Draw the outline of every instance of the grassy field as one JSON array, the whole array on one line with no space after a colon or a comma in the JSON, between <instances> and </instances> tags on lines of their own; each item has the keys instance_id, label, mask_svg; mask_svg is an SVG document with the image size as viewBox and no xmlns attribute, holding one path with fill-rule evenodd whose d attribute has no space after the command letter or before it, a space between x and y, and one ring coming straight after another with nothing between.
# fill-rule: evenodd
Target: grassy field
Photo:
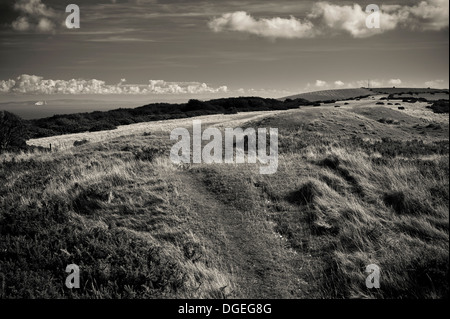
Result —
<instances>
[{"instance_id":1,"label":"grassy field","mask_svg":"<svg viewBox=\"0 0 450 319\"><path fill-rule=\"evenodd\" d=\"M17 154L0 154L0 298L441 298L448 297L449 237L449 163L448 114L435 114L423 104L405 104L405 111L393 106L379 106L369 98L339 107L304 107L294 110L201 117L205 127L274 127L279 129L279 165L277 174L260 176L258 167L250 164L211 164L173 165L168 156L173 141L169 140L169 131L177 126L190 127L193 119L186 119L124 126L115 131L77 134L29 141L32 145L61 144L54 151ZM70 290L64 286L66 265L76 263L81 269L81 288ZM380 289L372 290L365 287L365 267L375 263L381 268ZM74 141L87 140L74 147Z\"/></svg>"},{"instance_id":2,"label":"grassy field","mask_svg":"<svg viewBox=\"0 0 450 319\"><path fill-rule=\"evenodd\" d=\"M298 98L307 100L312 102L332 100L339 101L371 96L384 95L392 95L396 98L424 98L430 101L449 98L449 91L447 90L422 88L394 88L373 88L369 89L365 88L354 89L344 89L324 90L299 94L284 98L296 99Z\"/></svg>"},{"instance_id":3,"label":"grassy field","mask_svg":"<svg viewBox=\"0 0 450 319\"><path fill-rule=\"evenodd\" d=\"M373 88L372 91L381 94L396 94L394 95L400 94L404 95L411 94L409 95L428 94L445 94L445 92L448 96L449 91L448 89L444 89L422 88L417 88L391 87L388 87L384 88Z\"/></svg>"},{"instance_id":4,"label":"grassy field","mask_svg":"<svg viewBox=\"0 0 450 319\"><path fill-rule=\"evenodd\" d=\"M397 99L419 98L423 98L429 101L441 100L441 99L445 100L449 100L449 96L448 92L446 93L427 93L407 94L394 94L394 98Z\"/></svg>"},{"instance_id":5,"label":"grassy field","mask_svg":"<svg viewBox=\"0 0 450 319\"><path fill-rule=\"evenodd\" d=\"M288 97L287 98L295 99L299 98L307 100L312 102L330 100L345 100L365 96L373 95L374 93L368 89L361 88L359 89L345 89L329 90L325 90L300 94Z\"/></svg>"}]
</instances>

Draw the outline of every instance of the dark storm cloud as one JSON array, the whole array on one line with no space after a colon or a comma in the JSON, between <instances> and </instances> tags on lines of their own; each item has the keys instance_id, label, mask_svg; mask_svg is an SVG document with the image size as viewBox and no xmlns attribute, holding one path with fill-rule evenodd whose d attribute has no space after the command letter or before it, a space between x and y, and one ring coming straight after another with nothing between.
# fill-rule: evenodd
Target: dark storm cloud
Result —
<instances>
[{"instance_id":1,"label":"dark storm cloud","mask_svg":"<svg viewBox=\"0 0 450 319\"><path fill-rule=\"evenodd\" d=\"M19 15L18 11L14 10L14 5L15 1L13 0L7 0L0 2L0 27L4 28L11 25L11 24Z\"/></svg>"},{"instance_id":2,"label":"dark storm cloud","mask_svg":"<svg viewBox=\"0 0 450 319\"><path fill-rule=\"evenodd\" d=\"M12 1L8 0L1 3L0 12L0 27L4 30L12 30L20 32L53 32L60 23L62 16L62 12L56 11L45 3L40 0L18 0Z\"/></svg>"}]
</instances>

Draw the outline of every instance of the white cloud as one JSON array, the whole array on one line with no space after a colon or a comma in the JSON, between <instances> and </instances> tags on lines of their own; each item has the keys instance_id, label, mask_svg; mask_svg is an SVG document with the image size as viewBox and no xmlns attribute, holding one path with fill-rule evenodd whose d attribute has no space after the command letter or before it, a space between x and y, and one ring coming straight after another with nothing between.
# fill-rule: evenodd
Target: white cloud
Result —
<instances>
[{"instance_id":1,"label":"white cloud","mask_svg":"<svg viewBox=\"0 0 450 319\"><path fill-rule=\"evenodd\" d=\"M322 88L327 86L327 82L325 81L320 80L316 80L315 86L317 87L321 87Z\"/></svg>"},{"instance_id":2,"label":"white cloud","mask_svg":"<svg viewBox=\"0 0 450 319\"><path fill-rule=\"evenodd\" d=\"M417 4L412 6L406 6L384 5L381 8L384 13L397 18L398 22L411 29L416 30L416 29L426 31L438 31L449 27L449 0L427 0L425 1L421 1Z\"/></svg>"},{"instance_id":3,"label":"white cloud","mask_svg":"<svg viewBox=\"0 0 450 319\"><path fill-rule=\"evenodd\" d=\"M445 81L441 79L437 79L439 80L434 80L425 82L425 86L427 87L434 88L440 88L438 89L448 88L448 84L446 87L445 85Z\"/></svg>"},{"instance_id":4,"label":"white cloud","mask_svg":"<svg viewBox=\"0 0 450 319\"><path fill-rule=\"evenodd\" d=\"M18 17L12 24L13 29L19 31L26 31L30 29L31 27L31 26L26 17Z\"/></svg>"},{"instance_id":5,"label":"white cloud","mask_svg":"<svg viewBox=\"0 0 450 319\"><path fill-rule=\"evenodd\" d=\"M255 19L247 13L242 11L231 13L227 13L218 18L216 18L209 22L209 26L214 32L231 31L243 32L269 38L286 38L290 39L295 38L308 38L313 36L313 26L311 22L307 21L303 22L291 16L289 19L276 17L269 19Z\"/></svg>"},{"instance_id":6,"label":"white cloud","mask_svg":"<svg viewBox=\"0 0 450 319\"><path fill-rule=\"evenodd\" d=\"M402 84L402 83L401 79L390 79L388 83L391 85L397 86Z\"/></svg>"},{"instance_id":7,"label":"white cloud","mask_svg":"<svg viewBox=\"0 0 450 319\"><path fill-rule=\"evenodd\" d=\"M17 31L30 31L47 32L51 32L55 30L57 24L56 19L58 18L58 14L52 9L48 7L39 0L18 0L14 5L14 9L19 12L19 16L16 20L12 22L12 28Z\"/></svg>"},{"instance_id":8,"label":"white cloud","mask_svg":"<svg viewBox=\"0 0 450 319\"><path fill-rule=\"evenodd\" d=\"M319 2L314 5L313 10L308 16L311 19L316 23L317 28L325 29L332 33L341 32L343 31L352 35L353 37L358 38L370 36L381 32L380 29L369 29L366 25L366 19L368 15L359 4L354 4L353 6L347 5L341 6L332 4L325 2Z\"/></svg>"},{"instance_id":9,"label":"white cloud","mask_svg":"<svg viewBox=\"0 0 450 319\"><path fill-rule=\"evenodd\" d=\"M15 80L12 79L0 81L0 93L7 93L40 94L192 94L215 93L227 93L229 89L225 86L214 88L209 86L205 83L193 82L168 82L161 80L150 80L148 85L134 84L124 84L126 80L122 79L117 85L108 85L103 81L95 79L86 80L84 79L59 80L45 79L41 76L22 74Z\"/></svg>"},{"instance_id":10,"label":"white cloud","mask_svg":"<svg viewBox=\"0 0 450 319\"><path fill-rule=\"evenodd\" d=\"M314 4L312 11L308 14L306 19L301 20L294 17L286 18L277 17L256 19L246 12L242 11L227 13L210 21L209 26L214 32L231 31L247 33L269 38L286 38L290 39L315 37L321 35L330 35L346 33L355 38L365 38L399 28L424 31L438 31L449 27L449 0L426 0L414 5L382 5L380 15L380 28L369 29L366 25L366 20L370 13L366 13L364 8L358 4L348 5L339 5L321 1Z\"/></svg>"},{"instance_id":11,"label":"white cloud","mask_svg":"<svg viewBox=\"0 0 450 319\"><path fill-rule=\"evenodd\" d=\"M248 96L270 97L277 97L291 95L295 94L297 92L294 92L287 90L272 89L262 88L255 89L255 88L245 89L241 88L234 92Z\"/></svg>"},{"instance_id":12,"label":"white cloud","mask_svg":"<svg viewBox=\"0 0 450 319\"><path fill-rule=\"evenodd\" d=\"M313 86L309 83L304 87L303 91L306 92L318 90L340 89L345 88L359 88L368 86L368 80L357 80L345 82L339 80L332 82L328 82L321 80L317 80ZM402 85L404 87L409 85L409 87L416 87L416 85L412 85L412 83L403 83L403 81L399 79L392 79L388 80L384 79L370 79L370 87L373 88L389 87ZM427 86L433 87L436 83L437 88L442 88L445 84L443 80L438 80L436 81L432 81L426 82Z\"/></svg>"}]
</instances>

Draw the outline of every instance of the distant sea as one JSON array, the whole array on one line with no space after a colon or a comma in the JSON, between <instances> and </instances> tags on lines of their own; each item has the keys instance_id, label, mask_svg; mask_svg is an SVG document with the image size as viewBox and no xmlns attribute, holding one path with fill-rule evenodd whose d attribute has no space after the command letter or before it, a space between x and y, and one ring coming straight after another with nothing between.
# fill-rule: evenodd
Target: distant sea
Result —
<instances>
[{"instance_id":1,"label":"distant sea","mask_svg":"<svg viewBox=\"0 0 450 319\"><path fill-rule=\"evenodd\" d=\"M33 119L50 117L56 114L63 114L80 113L96 111L105 111L120 108L131 108L145 105L134 102L110 102L94 100L52 100L47 100L26 101L14 102L6 102L0 103L0 110L4 110L9 111L19 116L24 119ZM47 105L34 105L39 101L46 101Z\"/></svg>"},{"instance_id":2,"label":"distant sea","mask_svg":"<svg viewBox=\"0 0 450 319\"><path fill-rule=\"evenodd\" d=\"M88 95L24 95L0 94L0 110L5 110L14 113L24 119L35 119L39 118L50 117L56 114L67 114L97 111L106 111L119 108L133 108L153 103L185 103L190 99L206 100L225 97L229 96L208 95L198 96L183 94L185 95ZM38 102L44 102L44 105L36 105L36 103L41 104Z\"/></svg>"}]
</instances>

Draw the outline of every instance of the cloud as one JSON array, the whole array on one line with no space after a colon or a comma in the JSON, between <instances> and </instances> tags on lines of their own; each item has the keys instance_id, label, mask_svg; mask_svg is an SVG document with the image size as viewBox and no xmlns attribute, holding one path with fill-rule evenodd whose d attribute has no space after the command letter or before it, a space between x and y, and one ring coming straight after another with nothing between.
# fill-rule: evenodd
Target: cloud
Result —
<instances>
[{"instance_id":1,"label":"cloud","mask_svg":"<svg viewBox=\"0 0 450 319\"><path fill-rule=\"evenodd\" d=\"M442 89L443 88L448 88L448 84L447 87L445 85L445 81L441 79L437 79L439 80L434 80L425 82L425 86L427 87L434 88L438 88Z\"/></svg>"},{"instance_id":2,"label":"cloud","mask_svg":"<svg viewBox=\"0 0 450 319\"><path fill-rule=\"evenodd\" d=\"M220 17L212 19L207 26L215 32L232 31L246 33L273 39L278 38L294 39L341 34L348 34L355 38L365 38L400 28L417 31L438 31L449 27L449 4L448 0L426 0L414 5L382 5L380 15L380 28L369 29L365 23L371 13L366 13L365 9L358 4L348 5L339 5L321 1L314 4L312 9L302 21L292 16L288 18L275 17L258 19L243 11L224 14Z\"/></svg>"},{"instance_id":3,"label":"cloud","mask_svg":"<svg viewBox=\"0 0 450 319\"><path fill-rule=\"evenodd\" d=\"M241 95L242 96L252 96L267 97L271 97L292 95L296 93L292 91L280 89L276 89L258 88L259 89L251 88L247 89L241 88L237 90L236 90L230 93L237 93Z\"/></svg>"},{"instance_id":4,"label":"cloud","mask_svg":"<svg viewBox=\"0 0 450 319\"><path fill-rule=\"evenodd\" d=\"M316 80L315 86L318 87L322 88L327 86L327 82L325 81L320 80Z\"/></svg>"},{"instance_id":5,"label":"cloud","mask_svg":"<svg viewBox=\"0 0 450 319\"><path fill-rule=\"evenodd\" d=\"M352 6L348 5L341 6L332 4L325 2L318 2L313 7L313 11L307 16L315 22L316 28L323 30L322 32L329 31L325 33L337 33L343 31L350 34L356 38L364 37L375 34L373 31L379 29L371 29L367 28L366 23L367 14L360 5L356 4ZM375 31L378 33L381 31Z\"/></svg>"},{"instance_id":6,"label":"cloud","mask_svg":"<svg viewBox=\"0 0 450 319\"><path fill-rule=\"evenodd\" d=\"M420 2L417 6L382 5L380 9L380 28L375 28L369 29L366 24L366 20L372 13L367 13L365 9L358 4L348 5L337 5L326 2L319 2L315 4L312 11L308 16L318 29L321 29L324 34L345 32L355 38L365 38L400 28L412 30L419 30L424 31L431 30L428 25L434 20L439 26L432 30L438 31L448 26L448 2L440 0L430 0ZM423 6L427 7L428 14L425 16L420 8Z\"/></svg>"},{"instance_id":7,"label":"cloud","mask_svg":"<svg viewBox=\"0 0 450 319\"><path fill-rule=\"evenodd\" d=\"M438 31L449 27L449 0L427 0L425 1L421 1L417 4L412 6L406 6L384 5L381 8L384 13L396 18L400 24L413 30L432 31Z\"/></svg>"},{"instance_id":8,"label":"cloud","mask_svg":"<svg viewBox=\"0 0 450 319\"><path fill-rule=\"evenodd\" d=\"M303 22L291 16L289 19L276 17L277 18L265 19L256 19L243 11L236 12L223 14L221 17L213 19L209 22L209 26L214 32L231 31L243 32L269 38L285 38L289 39L298 38L308 38L313 36L313 26L311 22L307 21Z\"/></svg>"},{"instance_id":9,"label":"cloud","mask_svg":"<svg viewBox=\"0 0 450 319\"><path fill-rule=\"evenodd\" d=\"M387 82L391 85L397 86L402 84L402 81L399 79L391 79Z\"/></svg>"},{"instance_id":10,"label":"cloud","mask_svg":"<svg viewBox=\"0 0 450 319\"><path fill-rule=\"evenodd\" d=\"M192 94L215 93L224 93L228 91L228 89L225 85L218 88L213 88L209 87L206 83L192 82L168 82L161 80L150 80L147 88L144 89L149 93L162 94Z\"/></svg>"},{"instance_id":11,"label":"cloud","mask_svg":"<svg viewBox=\"0 0 450 319\"><path fill-rule=\"evenodd\" d=\"M333 82L329 82L321 80L317 80L313 86L310 82L304 87L303 92L309 92L315 90L327 90L334 89L353 88L368 87L368 80L356 80L345 82L338 80ZM372 88L379 87L377 88L395 86L400 86L402 83L405 88L405 85L410 85L411 88L417 86L410 83L405 83L400 79L392 79L388 80L384 79L370 79L370 87ZM442 80L432 81L426 82L426 86L442 88L446 83Z\"/></svg>"},{"instance_id":12,"label":"cloud","mask_svg":"<svg viewBox=\"0 0 450 319\"><path fill-rule=\"evenodd\" d=\"M57 23L57 19L59 15L53 9L48 7L39 0L19 0L14 4L14 8L19 14L18 18L12 22L11 26L14 30L19 31L35 31L44 33L47 32L51 32L55 30Z\"/></svg>"},{"instance_id":13,"label":"cloud","mask_svg":"<svg viewBox=\"0 0 450 319\"><path fill-rule=\"evenodd\" d=\"M205 83L195 82L168 82L161 80L150 80L148 85L138 84L124 84L127 80L121 79L119 83L115 85L108 85L103 81L95 79L86 80L84 79L59 80L45 79L41 76L22 74L14 80L12 79L0 81L0 93L44 94L193 94L216 93L227 93L229 89L225 86L214 88L209 86Z\"/></svg>"}]
</instances>

